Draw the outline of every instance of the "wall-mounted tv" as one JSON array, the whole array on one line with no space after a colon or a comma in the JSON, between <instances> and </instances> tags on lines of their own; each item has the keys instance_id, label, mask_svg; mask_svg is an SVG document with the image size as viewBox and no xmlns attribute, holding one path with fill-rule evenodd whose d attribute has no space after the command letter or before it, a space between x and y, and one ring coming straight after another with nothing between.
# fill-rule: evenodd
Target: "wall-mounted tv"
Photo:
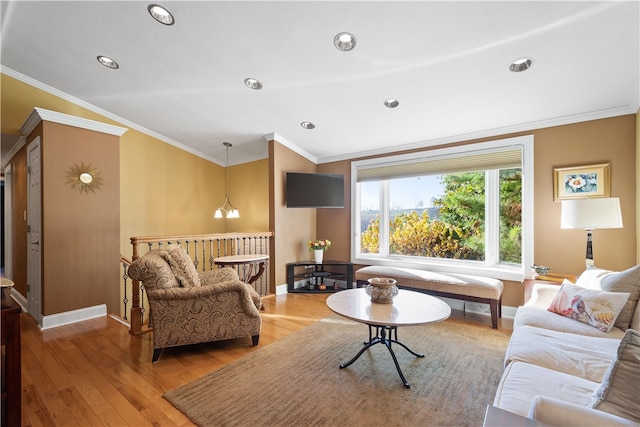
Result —
<instances>
[{"instance_id":1,"label":"wall-mounted tv","mask_svg":"<svg viewBox=\"0 0 640 427\"><path fill-rule=\"evenodd\" d=\"M332 174L308 173L302 173L286 172L286 204L288 208L344 208L344 175Z\"/></svg>"}]
</instances>

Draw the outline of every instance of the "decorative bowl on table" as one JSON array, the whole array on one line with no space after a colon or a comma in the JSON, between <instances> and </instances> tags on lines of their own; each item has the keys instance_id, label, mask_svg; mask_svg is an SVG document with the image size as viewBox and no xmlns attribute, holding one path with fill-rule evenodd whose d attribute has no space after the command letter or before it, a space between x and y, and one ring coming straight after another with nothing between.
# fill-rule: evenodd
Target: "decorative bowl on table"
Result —
<instances>
[{"instance_id":1,"label":"decorative bowl on table","mask_svg":"<svg viewBox=\"0 0 640 427\"><path fill-rule=\"evenodd\" d=\"M550 269L550 267L539 265L533 264L532 267L531 267L534 274L535 275L547 275Z\"/></svg>"},{"instance_id":2,"label":"decorative bowl on table","mask_svg":"<svg viewBox=\"0 0 640 427\"><path fill-rule=\"evenodd\" d=\"M398 288L396 285L396 280L389 278L370 278L364 291L371 297L371 301L375 303L388 304L392 303L394 298L398 293Z\"/></svg>"}]
</instances>

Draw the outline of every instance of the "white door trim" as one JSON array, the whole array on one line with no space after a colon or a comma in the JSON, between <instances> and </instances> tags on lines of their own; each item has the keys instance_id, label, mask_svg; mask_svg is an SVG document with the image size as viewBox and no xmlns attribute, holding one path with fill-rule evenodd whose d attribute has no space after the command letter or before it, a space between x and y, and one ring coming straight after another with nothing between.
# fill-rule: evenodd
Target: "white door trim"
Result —
<instances>
[{"instance_id":1,"label":"white door trim","mask_svg":"<svg viewBox=\"0 0 640 427\"><path fill-rule=\"evenodd\" d=\"M27 202L27 248L28 252L27 261L27 311L36 321L40 326L42 321L42 248L41 235L42 203L41 150L40 137L38 136L27 146L27 163L28 167L27 180L28 187Z\"/></svg>"}]
</instances>

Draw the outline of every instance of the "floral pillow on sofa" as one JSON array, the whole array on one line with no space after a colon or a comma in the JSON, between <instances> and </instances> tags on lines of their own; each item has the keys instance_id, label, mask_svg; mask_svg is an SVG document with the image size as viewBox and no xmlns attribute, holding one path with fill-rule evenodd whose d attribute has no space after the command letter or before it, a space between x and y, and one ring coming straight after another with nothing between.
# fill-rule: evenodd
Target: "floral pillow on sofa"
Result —
<instances>
[{"instance_id":1,"label":"floral pillow on sofa","mask_svg":"<svg viewBox=\"0 0 640 427\"><path fill-rule=\"evenodd\" d=\"M630 295L629 293L615 292L609 292L598 290L583 288L565 280L562 285L556 296L548 308L548 311L562 315L590 325L604 332L609 332L613 327L616 319L625 305Z\"/></svg>"},{"instance_id":2,"label":"floral pillow on sofa","mask_svg":"<svg viewBox=\"0 0 640 427\"><path fill-rule=\"evenodd\" d=\"M630 296L625 306L615 322L615 326L623 330L629 328L637 304L640 297L640 264L620 272L605 270L595 267L591 267L584 271L577 280L575 285L590 289L597 289L610 292L629 292Z\"/></svg>"}]
</instances>

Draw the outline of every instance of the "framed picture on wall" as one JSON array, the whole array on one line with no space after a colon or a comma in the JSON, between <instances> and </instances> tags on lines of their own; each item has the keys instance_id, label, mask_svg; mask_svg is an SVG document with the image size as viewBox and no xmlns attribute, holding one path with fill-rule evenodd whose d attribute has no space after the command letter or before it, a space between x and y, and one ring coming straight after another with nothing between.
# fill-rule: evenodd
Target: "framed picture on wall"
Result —
<instances>
[{"instance_id":1,"label":"framed picture on wall","mask_svg":"<svg viewBox=\"0 0 640 427\"><path fill-rule=\"evenodd\" d=\"M610 163L601 163L592 165L554 168L554 201L558 201L570 199L605 197L610 197Z\"/></svg>"}]
</instances>

